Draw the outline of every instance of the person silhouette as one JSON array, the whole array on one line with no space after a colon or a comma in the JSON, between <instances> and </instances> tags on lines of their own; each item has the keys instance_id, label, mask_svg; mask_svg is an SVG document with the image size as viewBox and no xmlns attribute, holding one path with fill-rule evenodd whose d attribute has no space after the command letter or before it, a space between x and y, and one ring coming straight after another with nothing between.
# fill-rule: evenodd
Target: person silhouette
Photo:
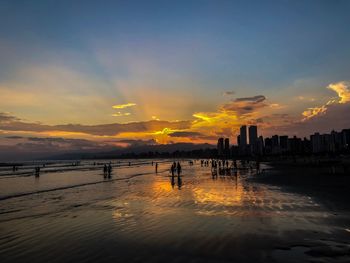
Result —
<instances>
[{"instance_id":1,"label":"person silhouette","mask_svg":"<svg viewBox=\"0 0 350 263\"><path fill-rule=\"evenodd\" d=\"M181 163L177 162L177 173L179 177L181 173L181 169L182 169L180 164Z\"/></svg>"},{"instance_id":2,"label":"person silhouette","mask_svg":"<svg viewBox=\"0 0 350 263\"><path fill-rule=\"evenodd\" d=\"M103 169L104 177L106 177L107 173L107 166L105 163Z\"/></svg>"},{"instance_id":3,"label":"person silhouette","mask_svg":"<svg viewBox=\"0 0 350 263\"><path fill-rule=\"evenodd\" d=\"M175 170L175 166L173 163L171 167L171 173L173 177L174 175Z\"/></svg>"},{"instance_id":4,"label":"person silhouette","mask_svg":"<svg viewBox=\"0 0 350 263\"><path fill-rule=\"evenodd\" d=\"M155 172L158 173L158 163L156 162L155 168Z\"/></svg>"}]
</instances>

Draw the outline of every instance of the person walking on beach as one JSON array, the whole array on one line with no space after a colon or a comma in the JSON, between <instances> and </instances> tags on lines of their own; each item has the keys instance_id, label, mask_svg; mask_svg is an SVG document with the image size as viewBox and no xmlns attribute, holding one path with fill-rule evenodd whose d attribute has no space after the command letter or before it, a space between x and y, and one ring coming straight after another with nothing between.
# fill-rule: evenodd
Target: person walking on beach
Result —
<instances>
[{"instance_id":1,"label":"person walking on beach","mask_svg":"<svg viewBox=\"0 0 350 263\"><path fill-rule=\"evenodd\" d=\"M39 177L40 173L40 167L35 167L35 176L38 177Z\"/></svg>"},{"instance_id":2,"label":"person walking on beach","mask_svg":"<svg viewBox=\"0 0 350 263\"><path fill-rule=\"evenodd\" d=\"M108 165L104 164L103 171L104 175L108 174L107 173L107 166Z\"/></svg>"},{"instance_id":3,"label":"person walking on beach","mask_svg":"<svg viewBox=\"0 0 350 263\"><path fill-rule=\"evenodd\" d=\"M155 168L155 172L158 173L158 163L156 162Z\"/></svg>"},{"instance_id":4,"label":"person walking on beach","mask_svg":"<svg viewBox=\"0 0 350 263\"><path fill-rule=\"evenodd\" d=\"M173 177L174 175L175 170L175 166L173 163L171 167L171 173Z\"/></svg>"},{"instance_id":5,"label":"person walking on beach","mask_svg":"<svg viewBox=\"0 0 350 263\"><path fill-rule=\"evenodd\" d=\"M179 177L181 173L181 169L182 169L180 164L181 163L177 162L177 173Z\"/></svg>"}]
</instances>

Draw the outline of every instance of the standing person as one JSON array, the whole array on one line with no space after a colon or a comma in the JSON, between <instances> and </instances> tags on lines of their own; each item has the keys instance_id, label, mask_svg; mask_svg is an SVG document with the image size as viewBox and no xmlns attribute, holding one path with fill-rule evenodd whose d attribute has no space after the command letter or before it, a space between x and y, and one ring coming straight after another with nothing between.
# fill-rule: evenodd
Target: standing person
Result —
<instances>
[{"instance_id":1,"label":"standing person","mask_svg":"<svg viewBox=\"0 0 350 263\"><path fill-rule=\"evenodd\" d=\"M179 162L177 164L177 173L179 177L181 173L181 166Z\"/></svg>"},{"instance_id":2,"label":"standing person","mask_svg":"<svg viewBox=\"0 0 350 263\"><path fill-rule=\"evenodd\" d=\"M104 176L106 176L107 172L107 166L105 163L103 169Z\"/></svg>"},{"instance_id":3,"label":"standing person","mask_svg":"<svg viewBox=\"0 0 350 263\"><path fill-rule=\"evenodd\" d=\"M172 178L174 176L175 168L174 164L172 164L171 169Z\"/></svg>"},{"instance_id":4,"label":"standing person","mask_svg":"<svg viewBox=\"0 0 350 263\"><path fill-rule=\"evenodd\" d=\"M156 162L155 168L155 172L158 173L158 163Z\"/></svg>"}]
</instances>

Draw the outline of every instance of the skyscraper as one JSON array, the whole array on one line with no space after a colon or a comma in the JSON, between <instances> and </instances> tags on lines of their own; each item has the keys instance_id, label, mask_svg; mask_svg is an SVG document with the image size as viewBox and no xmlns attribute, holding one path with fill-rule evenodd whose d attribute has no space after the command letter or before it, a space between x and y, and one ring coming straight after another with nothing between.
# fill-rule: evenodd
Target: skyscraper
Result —
<instances>
[{"instance_id":1,"label":"skyscraper","mask_svg":"<svg viewBox=\"0 0 350 263\"><path fill-rule=\"evenodd\" d=\"M258 136L257 133L257 126L249 126L249 143L253 148L256 145Z\"/></svg>"},{"instance_id":2,"label":"skyscraper","mask_svg":"<svg viewBox=\"0 0 350 263\"><path fill-rule=\"evenodd\" d=\"M224 138L220 138L218 139L217 148L218 152L218 156L223 156L224 154Z\"/></svg>"},{"instance_id":3,"label":"skyscraper","mask_svg":"<svg viewBox=\"0 0 350 263\"><path fill-rule=\"evenodd\" d=\"M240 146L242 147L246 147L247 143L247 128L244 124L242 127L241 125L240 132Z\"/></svg>"},{"instance_id":4,"label":"skyscraper","mask_svg":"<svg viewBox=\"0 0 350 263\"><path fill-rule=\"evenodd\" d=\"M225 138L224 143L224 153L226 158L228 158L230 155L230 145L229 138Z\"/></svg>"}]
</instances>

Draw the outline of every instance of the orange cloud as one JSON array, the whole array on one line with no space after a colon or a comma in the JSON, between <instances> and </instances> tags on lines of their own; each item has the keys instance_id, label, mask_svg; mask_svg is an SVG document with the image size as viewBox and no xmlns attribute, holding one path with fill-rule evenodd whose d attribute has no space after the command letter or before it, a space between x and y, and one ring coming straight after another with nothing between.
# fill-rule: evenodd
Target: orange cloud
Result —
<instances>
[{"instance_id":1,"label":"orange cloud","mask_svg":"<svg viewBox=\"0 0 350 263\"><path fill-rule=\"evenodd\" d=\"M309 108L303 112L302 111L302 115L305 117L301 120L304 121L305 121L316 116L321 115L319 114L324 114L327 110L326 106L324 105L320 107L317 107Z\"/></svg>"},{"instance_id":2,"label":"orange cloud","mask_svg":"<svg viewBox=\"0 0 350 263\"><path fill-rule=\"evenodd\" d=\"M350 102L350 92L348 88L348 83L344 81L341 82L329 84L327 88L336 92L338 96L338 98L337 99L333 98L328 101L325 105L314 107L309 108L303 112L301 113L304 118L303 117L302 122L320 115L324 115L327 111L329 106L335 104L343 104L349 102Z\"/></svg>"},{"instance_id":3,"label":"orange cloud","mask_svg":"<svg viewBox=\"0 0 350 263\"><path fill-rule=\"evenodd\" d=\"M345 103L350 102L350 96L349 83L343 81L341 82L335 83L331 83L327 88L336 92L339 98L339 103Z\"/></svg>"}]
</instances>

